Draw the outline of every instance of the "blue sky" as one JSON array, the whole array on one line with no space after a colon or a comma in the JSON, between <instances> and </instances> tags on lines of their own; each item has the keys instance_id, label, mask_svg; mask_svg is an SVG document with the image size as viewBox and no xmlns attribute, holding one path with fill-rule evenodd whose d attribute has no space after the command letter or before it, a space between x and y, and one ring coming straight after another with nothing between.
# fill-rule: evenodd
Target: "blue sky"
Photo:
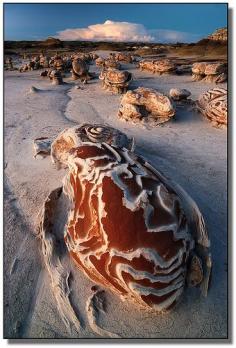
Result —
<instances>
[{"instance_id":1,"label":"blue sky","mask_svg":"<svg viewBox=\"0 0 236 348\"><path fill-rule=\"evenodd\" d=\"M90 4L4 4L4 24L5 40L39 40L52 36L67 40L86 40L129 41L157 41L170 42L179 41L194 42L211 33L216 29L227 25L227 4Z\"/></svg>"}]
</instances>

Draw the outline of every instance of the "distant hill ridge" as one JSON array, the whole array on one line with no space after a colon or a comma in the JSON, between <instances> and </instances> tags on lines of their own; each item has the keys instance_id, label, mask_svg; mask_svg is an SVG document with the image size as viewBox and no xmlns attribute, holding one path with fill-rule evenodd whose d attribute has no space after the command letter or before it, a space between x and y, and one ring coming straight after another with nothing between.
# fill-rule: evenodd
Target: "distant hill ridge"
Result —
<instances>
[{"instance_id":1,"label":"distant hill ridge","mask_svg":"<svg viewBox=\"0 0 236 348\"><path fill-rule=\"evenodd\" d=\"M61 40L58 39L53 37L48 37L47 39L41 42L42 45L47 46L58 46L58 47L62 46L62 44Z\"/></svg>"},{"instance_id":2,"label":"distant hill ridge","mask_svg":"<svg viewBox=\"0 0 236 348\"><path fill-rule=\"evenodd\" d=\"M80 41L62 41L57 38L49 37L45 40L41 41L4 41L4 54L19 54L26 51L32 54L38 54L47 51L48 54L54 55L55 51L60 52L69 52L78 50L84 52L95 50L131 51L135 54L138 54L142 56L147 56L161 54L172 54L181 56L179 57L188 56L201 56L205 59L210 57L214 59L218 58L227 60L227 28L219 28L212 34L195 43L182 43L170 44L144 43L138 42L134 43L122 42L102 42Z\"/></svg>"}]
</instances>

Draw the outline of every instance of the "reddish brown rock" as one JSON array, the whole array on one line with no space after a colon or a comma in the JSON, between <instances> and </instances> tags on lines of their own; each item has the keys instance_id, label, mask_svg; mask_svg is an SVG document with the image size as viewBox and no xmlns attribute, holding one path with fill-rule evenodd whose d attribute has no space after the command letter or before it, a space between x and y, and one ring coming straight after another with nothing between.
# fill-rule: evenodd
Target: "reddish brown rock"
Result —
<instances>
[{"instance_id":1,"label":"reddish brown rock","mask_svg":"<svg viewBox=\"0 0 236 348\"><path fill-rule=\"evenodd\" d=\"M106 287L118 294L133 300L140 305L161 312L172 308L179 300L184 290L187 278L193 286L200 285L206 295L210 273L211 261L209 250L209 241L202 216L196 205L182 189L176 187L149 164L142 159L126 149L121 149L104 143L100 144L91 142L82 145L72 150L68 158L69 171L64 183L64 191L70 199L72 205L65 234L65 241L71 256L81 270L96 283Z\"/></svg>"}]
</instances>

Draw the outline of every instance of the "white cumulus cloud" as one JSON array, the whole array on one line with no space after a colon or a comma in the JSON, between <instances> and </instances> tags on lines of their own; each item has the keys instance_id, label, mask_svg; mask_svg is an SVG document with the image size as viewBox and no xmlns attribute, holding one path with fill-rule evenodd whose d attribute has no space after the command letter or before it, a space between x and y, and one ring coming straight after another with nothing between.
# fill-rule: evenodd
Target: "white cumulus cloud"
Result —
<instances>
[{"instance_id":1,"label":"white cumulus cloud","mask_svg":"<svg viewBox=\"0 0 236 348\"><path fill-rule=\"evenodd\" d=\"M141 41L150 42L154 40L154 37L151 36L146 29L142 24L131 23L127 22L118 22L107 20L102 24L97 24L91 25L86 28L68 29L58 32L58 38L65 41L68 40L80 40L103 41L113 41L117 42L119 41L123 42L128 41Z\"/></svg>"},{"instance_id":2,"label":"white cumulus cloud","mask_svg":"<svg viewBox=\"0 0 236 348\"><path fill-rule=\"evenodd\" d=\"M193 34L182 32L170 30L163 30L159 29L149 30L145 28L142 24L126 22L118 22L110 20L106 20L104 23L91 25L85 28L66 29L58 32L57 36L60 40L67 41L102 41L125 42L163 42L171 43L179 41L180 42L191 42L199 40L199 36Z\"/></svg>"}]
</instances>

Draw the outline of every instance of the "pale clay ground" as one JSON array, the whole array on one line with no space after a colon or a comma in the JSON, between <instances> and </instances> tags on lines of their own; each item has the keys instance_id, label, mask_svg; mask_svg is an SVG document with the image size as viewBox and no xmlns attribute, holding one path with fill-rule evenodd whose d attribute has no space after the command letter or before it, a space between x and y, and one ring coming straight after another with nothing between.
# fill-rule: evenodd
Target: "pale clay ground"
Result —
<instances>
[{"instance_id":1,"label":"pale clay ground","mask_svg":"<svg viewBox=\"0 0 236 348\"><path fill-rule=\"evenodd\" d=\"M126 338L227 338L227 130L215 128L199 114L186 107L177 109L176 120L157 127L146 129L140 125L134 125L120 121L116 116L121 96L112 94L101 89L101 82L97 79L84 86L79 81L72 81L68 75L63 86L53 86L48 79L41 78L38 70L29 73L5 72L5 101L4 105L5 129L4 139L5 147L5 196L4 271L4 284L5 338L90 338L101 337L92 331L88 323L85 307L86 300L91 293L90 289L93 284L65 255L64 262L71 265L73 276L71 283L72 291L70 297L83 326L79 333L74 327L69 333L59 315L48 275L42 258L40 242L36 237L38 220L37 215L45 199L51 190L61 185L61 180L65 174L64 170L56 171L49 158L41 159L33 159L33 139L42 136L54 136L63 129L81 122L106 123L125 132L128 136L134 136L137 144L136 151L144 156L167 176L172 178L182 186L196 201L205 218L212 245L213 268L211 287L207 298L202 297L198 289L187 289L180 304L170 314L158 315L138 309L133 303L123 302L115 295L105 289L107 304L106 314L99 315L99 325ZM141 86L154 88L167 94L172 87L188 88L192 93L192 99L196 100L199 94L214 86L200 82L192 82L190 75L176 76L158 76L137 70L134 65L122 65L134 74L131 89ZM40 89L39 93L29 93L31 85ZM98 72L99 69L92 65L89 70ZM83 89L74 89L78 83Z\"/></svg>"}]
</instances>

